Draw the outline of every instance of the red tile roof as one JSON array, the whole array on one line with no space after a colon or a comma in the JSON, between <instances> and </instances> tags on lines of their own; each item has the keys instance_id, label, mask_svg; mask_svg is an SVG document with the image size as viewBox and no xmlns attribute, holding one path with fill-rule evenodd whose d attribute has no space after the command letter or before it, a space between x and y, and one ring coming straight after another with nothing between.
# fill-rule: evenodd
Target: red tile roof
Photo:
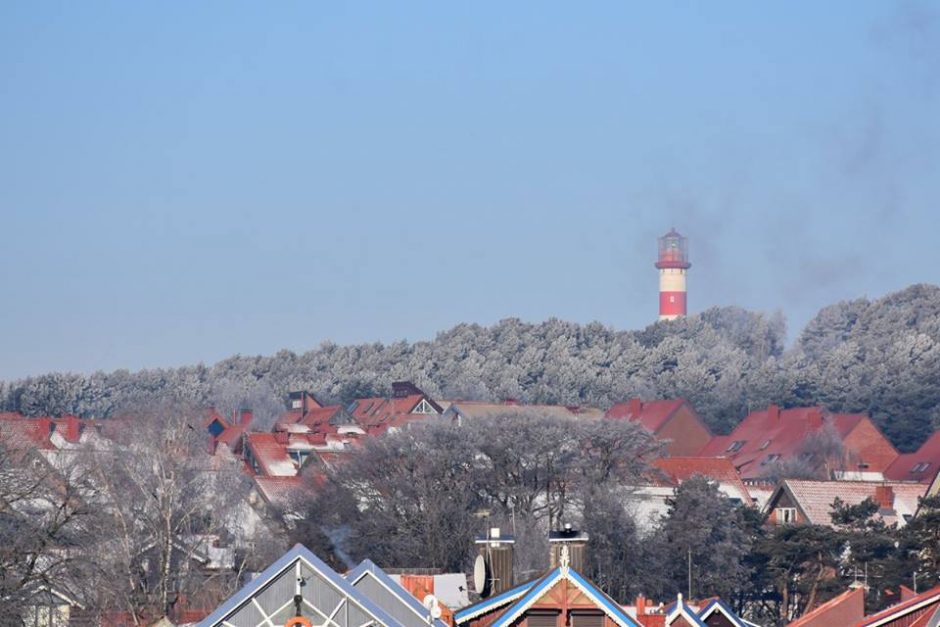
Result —
<instances>
[{"instance_id":1,"label":"red tile roof","mask_svg":"<svg viewBox=\"0 0 940 627\"><path fill-rule=\"evenodd\" d=\"M355 401L351 409L351 413L356 422L370 435L379 435L393 427L399 428L410 421L426 419L427 414L416 414L412 413L422 400L427 401L438 413L442 409L431 399L423 394L411 394L406 396L397 398L368 398Z\"/></svg>"},{"instance_id":2,"label":"red tile roof","mask_svg":"<svg viewBox=\"0 0 940 627\"><path fill-rule=\"evenodd\" d=\"M930 483L937 474L940 464L940 430L938 430L914 453L901 454L888 468L885 472L885 477L894 480L918 481L924 483Z\"/></svg>"},{"instance_id":3,"label":"red tile roof","mask_svg":"<svg viewBox=\"0 0 940 627\"><path fill-rule=\"evenodd\" d=\"M819 481L787 479L783 481L775 494L785 491L789 493L809 523L830 526L831 520L832 503L837 496L847 505L858 505L868 498L878 502L879 493L884 494L886 488L890 488L891 508L882 508L878 515L888 524L904 524L907 516L915 515L918 504L918 499L925 494L927 486L922 484L894 482L846 481ZM776 495L768 503L768 507L773 507L776 500Z\"/></svg>"},{"instance_id":4,"label":"red tile roof","mask_svg":"<svg viewBox=\"0 0 940 627\"><path fill-rule=\"evenodd\" d=\"M301 426L312 432L324 434L337 432L337 426L332 423L333 419L343 411L343 407L338 405L324 407L316 407L305 412L297 409L292 409L279 418L275 428L281 430L294 431L288 427L292 425Z\"/></svg>"},{"instance_id":5,"label":"red tile roof","mask_svg":"<svg viewBox=\"0 0 940 627\"><path fill-rule=\"evenodd\" d=\"M45 450L52 450L56 448L49 439L55 425L50 417L29 418L16 413L8 412L0 415L0 442L12 448L37 448Z\"/></svg>"},{"instance_id":6,"label":"red tile roof","mask_svg":"<svg viewBox=\"0 0 940 627\"><path fill-rule=\"evenodd\" d=\"M796 620L788 624L787 627L828 627L836 625L850 625L864 618L864 588L859 587L854 589L850 589L817 607Z\"/></svg>"},{"instance_id":7,"label":"red tile roof","mask_svg":"<svg viewBox=\"0 0 940 627\"><path fill-rule=\"evenodd\" d=\"M928 621L923 621L924 616L931 617L940 607L940 586L937 586L909 600L888 608L871 616L866 617L856 624L855 627L910 627L926 625Z\"/></svg>"},{"instance_id":8,"label":"red tile roof","mask_svg":"<svg viewBox=\"0 0 940 627\"><path fill-rule=\"evenodd\" d=\"M706 477L725 485L732 491L736 493L743 503L748 505L752 502L749 492L734 467L730 459L724 458L684 457L670 457L658 459L653 462L654 466L665 473L670 479L673 485L678 485L696 475Z\"/></svg>"},{"instance_id":9,"label":"red tile roof","mask_svg":"<svg viewBox=\"0 0 940 627\"><path fill-rule=\"evenodd\" d=\"M632 400L616 404L607 411L606 417L613 419L625 419L640 423L645 428L652 433L656 433L667 421L686 401L682 399L657 400L644 402L639 399L630 399Z\"/></svg>"},{"instance_id":10,"label":"red tile roof","mask_svg":"<svg viewBox=\"0 0 940 627\"><path fill-rule=\"evenodd\" d=\"M247 433L247 445L251 452L245 452L258 463L259 469L258 474L269 477L290 477L296 475L297 467L289 455L286 441L280 441L279 434L269 433Z\"/></svg>"},{"instance_id":11,"label":"red tile roof","mask_svg":"<svg viewBox=\"0 0 940 627\"><path fill-rule=\"evenodd\" d=\"M284 506L289 505L294 498L303 492L305 485L302 476L280 477L269 477L255 476L253 479L261 495L268 503L279 506Z\"/></svg>"},{"instance_id":12,"label":"red tile roof","mask_svg":"<svg viewBox=\"0 0 940 627\"><path fill-rule=\"evenodd\" d=\"M896 454L888 441L864 414L832 414L820 407L808 407L781 409L773 405L764 410L750 413L728 436L716 436L702 450L701 455L712 457L730 457L744 479L756 479L766 474L768 461L791 459L799 454L808 435L820 431L829 424L844 443L860 425L865 427L865 432L859 431L861 437L851 445L852 452L861 457L857 463L869 462L860 452L878 450L887 451L893 460ZM884 463L879 456L878 463Z\"/></svg>"},{"instance_id":13,"label":"red tile roof","mask_svg":"<svg viewBox=\"0 0 940 627\"><path fill-rule=\"evenodd\" d=\"M242 436L245 432L246 428L241 425L231 425L226 428L216 439L217 442L226 444L230 450L234 450Z\"/></svg>"}]
</instances>

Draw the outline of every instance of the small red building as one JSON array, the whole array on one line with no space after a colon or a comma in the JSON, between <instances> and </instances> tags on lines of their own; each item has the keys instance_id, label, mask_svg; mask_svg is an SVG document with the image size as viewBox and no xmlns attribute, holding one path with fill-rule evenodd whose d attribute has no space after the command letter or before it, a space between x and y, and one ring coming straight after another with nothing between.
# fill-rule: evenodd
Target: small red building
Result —
<instances>
[{"instance_id":1,"label":"small red building","mask_svg":"<svg viewBox=\"0 0 940 627\"><path fill-rule=\"evenodd\" d=\"M669 456L696 456L712 439L713 435L689 402L684 399L657 400L644 402L638 397L611 407L606 413L606 418L628 420L638 423L660 440L666 442L666 450Z\"/></svg>"},{"instance_id":2,"label":"small red building","mask_svg":"<svg viewBox=\"0 0 940 627\"><path fill-rule=\"evenodd\" d=\"M899 455L895 461L889 466L885 473L885 477L892 480L905 481L915 481L930 484L940 471L940 430L937 430L916 452Z\"/></svg>"},{"instance_id":3,"label":"small red building","mask_svg":"<svg viewBox=\"0 0 940 627\"><path fill-rule=\"evenodd\" d=\"M771 473L775 463L791 460L802 454L811 437L822 437L828 434L837 439L844 449L844 457L832 461L842 471L869 473L884 473L898 457L897 450L865 414L838 414L827 412L822 406L784 409L772 404L767 409L750 413L729 435L714 437L701 452L702 456L731 458L744 480L759 479Z\"/></svg>"}]
</instances>

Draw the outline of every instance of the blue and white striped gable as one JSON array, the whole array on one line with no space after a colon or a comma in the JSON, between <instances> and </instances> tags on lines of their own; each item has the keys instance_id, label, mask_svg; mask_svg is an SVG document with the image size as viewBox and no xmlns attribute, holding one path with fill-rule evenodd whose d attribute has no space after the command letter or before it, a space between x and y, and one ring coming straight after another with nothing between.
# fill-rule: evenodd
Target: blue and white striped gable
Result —
<instances>
[{"instance_id":1,"label":"blue and white striped gable","mask_svg":"<svg viewBox=\"0 0 940 627\"><path fill-rule=\"evenodd\" d=\"M715 599L709 603L706 607L699 612L699 618L702 622L706 622L710 616L716 613L723 616L735 627L749 627L751 624L738 617L724 602L719 599Z\"/></svg>"},{"instance_id":2,"label":"blue and white striped gable","mask_svg":"<svg viewBox=\"0 0 940 627\"><path fill-rule=\"evenodd\" d=\"M638 623L625 613L621 607L575 570L562 566L550 571L540 579L509 590L498 596L468 608L455 615L455 623L459 625L507 605L510 605L490 627L509 627L542 599L559 581L566 580L577 588L611 619L621 627L641 627Z\"/></svg>"},{"instance_id":3,"label":"blue and white striped gable","mask_svg":"<svg viewBox=\"0 0 940 627\"><path fill-rule=\"evenodd\" d=\"M413 595L390 577L379 567L368 559L362 562L355 568L345 575L346 579L358 590L407 627L429 627L429 611ZM433 622L433 627L447 627L447 624L436 618Z\"/></svg>"},{"instance_id":4,"label":"blue and white striped gable","mask_svg":"<svg viewBox=\"0 0 940 627\"><path fill-rule=\"evenodd\" d=\"M697 627L708 627L704 621L684 602L680 593L675 603L669 606L666 610L666 616L665 623L667 627L671 625L680 617L684 619L688 624Z\"/></svg>"},{"instance_id":5,"label":"blue and white striped gable","mask_svg":"<svg viewBox=\"0 0 940 627\"><path fill-rule=\"evenodd\" d=\"M454 621L456 625L460 625L480 616L487 614L511 603L523 596L539 581L535 580L514 587L500 594L463 609L454 613Z\"/></svg>"},{"instance_id":6,"label":"blue and white striped gable","mask_svg":"<svg viewBox=\"0 0 940 627\"><path fill-rule=\"evenodd\" d=\"M367 625L386 627L411 627L397 619L332 569L305 547L298 544L229 599L205 619L199 623L199 627L268 627L285 624L288 619L295 616L294 596L298 594L302 597L301 613L314 624L326 627L363 627Z\"/></svg>"}]
</instances>

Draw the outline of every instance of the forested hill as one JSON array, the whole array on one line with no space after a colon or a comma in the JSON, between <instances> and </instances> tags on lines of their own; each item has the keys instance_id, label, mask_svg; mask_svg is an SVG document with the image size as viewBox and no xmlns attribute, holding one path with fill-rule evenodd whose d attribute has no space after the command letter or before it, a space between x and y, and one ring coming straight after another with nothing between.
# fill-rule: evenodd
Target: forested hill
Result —
<instances>
[{"instance_id":1,"label":"forested hill","mask_svg":"<svg viewBox=\"0 0 940 627\"><path fill-rule=\"evenodd\" d=\"M249 404L261 414L278 412L287 390L310 389L331 402L387 392L392 380L411 380L438 398L491 399L515 398L528 402L605 406L637 395L644 398L687 397L717 432L727 432L749 410L774 402L785 406L823 404L831 410L869 412L902 451L916 447L940 422L940 287L918 284L877 300L858 299L826 307L808 324L788 351L784 347L785 322L781 314L767 315L730 307L714 308L684 320L654 324L640 331L616 331L597 323L582 325L553 319L533 325L509 318L489 327L461 323L430 341L340 346L329 343L299 355L285 350L268 357L233 356L210 367L201 365L161 370L99 372L89 375L53 373L0 384L3 409L31 415L73 413L83 416L106 417L125 407L170 399L216 406L222 411Z\"/></svg>"}]
</instances>

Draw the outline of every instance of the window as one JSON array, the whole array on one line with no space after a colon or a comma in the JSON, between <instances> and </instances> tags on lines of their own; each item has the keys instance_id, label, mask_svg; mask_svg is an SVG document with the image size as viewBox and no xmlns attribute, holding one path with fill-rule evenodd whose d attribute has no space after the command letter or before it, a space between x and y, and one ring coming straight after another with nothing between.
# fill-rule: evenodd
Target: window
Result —
<instances>
[{"instance_id":1,"label":"window","mask_svg":"<svg viewBox=\"0 0 940 627\"><path fill-rule=\"evenodd\" d=\"M760 450L764 450L768 448L772 441L771 439L768 439L761 445Z\"/></svg>"},{"instance_id":2,"label":"window","mask_svg":"<svg viewBox=\"0 0 940 627\"><path fill-rule=\"evenodd\" d=\"M292 400L291 405L292 409L298 409L302 408L302 400L298 399L294 400Z\"/></svg>"},{"instance_id":3,"label":"window","mask_svg":"<svg viewBox=\"0 0 940 627\"><path fill-rule=\"evenodd\" d=\"M299 466L302 466L305 461L309 456L310 452L306 450L289 450L288 452L293 461Z\"/></svg>"},{"instance_id":4,"label":"window","mask_svg":"<svg viewBox=\"0 0 940 627\"><path fill-rule=\"evenodd\" d=\"M769 454L761 463L761 465L765 465L776 461L781 458L780 454L773 453L775 454Z\"/></svg>"},{"instance_id":5,"label":"window","mask_svg":"<svg viewBox=\"0 0 940 627\"><path fill-rule=\"evenodd\" d=\"M541 612L529 611L526 616L528 627L557 627L559 612Z\"/></svg>"},{"instance_id":6,"label":"window","mask_svg":"<svg viewBox=\"0 0 940 627\"><path fill-rule=\"evenodd\" d=\"M777 524L791 524L796 522L797 514L796 508L790 507L779 507L775 509L775 519Z\"/></svg>"},{"instance_id":7,"label":"window","mask_svg":"<svg viewBox=\"0 0 940 627\"><path fill-rule=\"evenodd\" d=\"M733 441L725 451L732 453L739 451L744 445L747 441Z\"/></svg>"},{"instance_id":8,"label":"window","mask_svg":"<svg viewBox=\"0 0 940 627\"><path fill-rule=\"evenodd\" d=\"M427 400L422 399L412 412L414 414L419 414L428 415L437 413Z\"/></svg>"},{"instance_id":9,"label":"window","mask_svg":"<svg viewBox=\"0 0 940 627\"><path fill-rule=\"evenodd\" d=\"M931 466L930 462L918 462L911 470L912 473L921 473L927 470Z\"/></svg>"},{"instance_id":10,"label":"window","mask_svg":"<svg viewBox=\"0 0 940 627\"><path fill-rule=\"evenodd\" d=\"M572 627L604 627L605 619L605 614L598 612L572 611L570 615Z\"/></svg>"}]
</instances>

